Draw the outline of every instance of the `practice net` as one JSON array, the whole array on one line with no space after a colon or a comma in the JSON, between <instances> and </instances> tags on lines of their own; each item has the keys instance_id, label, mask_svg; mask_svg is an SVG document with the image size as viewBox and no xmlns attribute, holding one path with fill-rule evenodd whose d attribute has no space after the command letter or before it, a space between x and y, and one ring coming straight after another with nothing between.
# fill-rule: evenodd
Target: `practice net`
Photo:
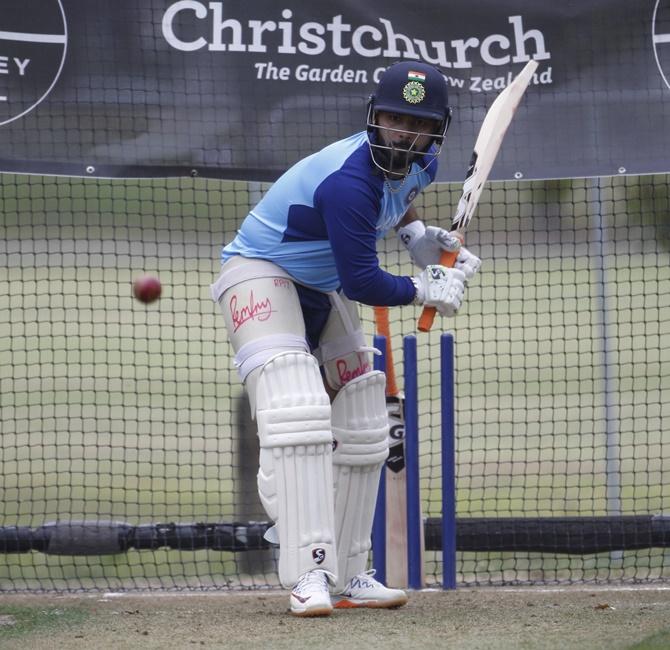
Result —
<instances>
[{"instance_id":1,"label":"practice net","mask_svg":"<svg viewBox=\"0 0 670 650\"><path fill-rule=\"evenodd\" d=\"M251 588L277 585L274 552L261 538L268 523L255 493L257 438L233 367L223 321L208 293L218 270L220 245L228 240L267 185L202 179L106 180L0 174L2 213L0 220L0 553L0 590L161 589ZM440 516L439 329L450 328L456 338L458 581L464 585L658 580L670 574L666 512L670 502L668 417L670 410L670 175L493 183L484 191L467 243L485 262L481 273L469 288L463 313L419 337L419 387L421 498L427 522L427 585L441 583L442 558L428 524ZM461 186L441 184L430 188L420 200L427 221L444 223L455 210ZM132 298L131 282L142 273L156 274L164 284L161 300L147 306ZM390 312L398 366L402 335L414 333L418 309L404 306ZM410 259L392 235L383 242L382 264L392 272L412 274ZM368 336L373 338L372 309L362 309Z\"/></svg>"}]
</instances>

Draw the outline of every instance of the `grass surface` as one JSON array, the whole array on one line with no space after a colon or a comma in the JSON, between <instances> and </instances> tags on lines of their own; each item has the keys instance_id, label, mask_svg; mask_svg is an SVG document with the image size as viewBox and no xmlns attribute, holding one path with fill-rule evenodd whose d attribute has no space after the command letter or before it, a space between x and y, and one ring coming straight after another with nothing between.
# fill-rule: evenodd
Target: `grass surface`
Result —
<instances>
[{"instance_id":1,"label":"grass surface","mask_svg":"<svg viewBox=\"0 0 670 650\"><path fill-rule=\"evenodd\" d=\"M22 640L34 636L40 636L44 634L57 635L65 630L84 625L88 622L90 615L83 607L59 607L55 605L40 606L34 607L23 605L1 605L0 610L0 643L10 642L14 640Z\"/></svg>"}]
</instances>

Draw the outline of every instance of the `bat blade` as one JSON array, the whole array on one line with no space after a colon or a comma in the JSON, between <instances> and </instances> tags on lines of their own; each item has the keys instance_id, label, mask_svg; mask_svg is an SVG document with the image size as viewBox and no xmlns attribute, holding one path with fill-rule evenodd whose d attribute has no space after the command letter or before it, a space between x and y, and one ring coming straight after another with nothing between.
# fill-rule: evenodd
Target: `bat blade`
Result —
<instances>
[{"instance_id":1,"label":"bat blade","mask_svg":"<svg viewBox=\"0 0 670 650\"><path fill-rule=\"evenodd\" d=\"M455 215L452 222L452 230L463 242L465 229L471 220L483 189L501 146L505 134L538 65L536 61L530 60L514 79L496 98L486 114L475 143L474 148ZM435 307L424 307L418 323L418 330L428 332L432 327L436 312ZM444 266L453 267L457 258L457 254L444 251L439 262Z\"/></svg>"},{"instance_id":2,"label":"bat blade","mask_svg":"<svg viewBox=\"0 0 670 650\"><path fill-rule=\"evenodd\" d=\"M478 134L464 184L463 190L452 225L453 229L464 230L472 218L484 185L489 175L512 119L538 65L536 61L531 60L505 89L496 98L487 113Z\"/></svg>"},{"instance_id":3,"label":"bat blade","mask_svg":"<svg viewBox=\"0 0 670 650\"><path fill-rule=\"evenodd\" d=\"M387 379L386 402L389 424L389 455L386 461L385 481L386 497L386 582L389 587L400 588L408 588L408 568L407 487L405 452L404 396L397 387L390 329L389 312L388 307L374 307L374 314L377 333L386 337L386 371ZM424 582L424 564L422 555L422 585ZM423 537L421 547L424 548Z\"/></svg>"},{"instance_id":4,"label":"bat blade","mask_svg":"<svg viewBox=\"0 0 670 650\"><path fill-rule=\"evenodd\" d=\"M407 531L407 507L405 449L404 401L402 393L395 395L388 395L386 401L390 429L389 434L389 455L386 462L385 482L387 507L386 522L387 557L386 578L388 587L405 588L408 584L407 553L408 544Z\"/></svg>"}]
</instances>

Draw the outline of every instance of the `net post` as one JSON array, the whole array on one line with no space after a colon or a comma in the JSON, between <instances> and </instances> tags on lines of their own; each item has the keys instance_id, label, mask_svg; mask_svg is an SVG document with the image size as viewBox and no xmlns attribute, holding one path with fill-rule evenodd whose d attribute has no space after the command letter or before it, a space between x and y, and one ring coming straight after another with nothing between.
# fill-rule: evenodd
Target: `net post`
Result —
<instances>
[{"instance_id":1,"label":"net post","mask_svg":"<svg viewBox=\"0 0 670 650\"><path fill-rule=\"evenodd\" d=\"M376 577L382 583L386 583L386 468L384 463L381 469L380 478L373 521L371 545L373 554L372 563ZM373 346L382 353L374 355L373 364L374 369L384 372L386 371L386 336L374 335Z\"/></svg>"},{"instance_id":2,"label":"net post","mask_svg":"<svg viewBox=\"0 0 670 650\"><path fill-rule=\"evenodd\" d=\"M408 586L412 589L419 589L423 587L422 580L422 541L421 528L423 524L421 515L419 471L418 427L418 394L417 371L417 341L415 336L409 335L403 338L403 352L405 403L405 436L407 507L407 542Z\"/></svg>"},{"instance_id":3,"label":"net post","mask_svg":"<svg viewBox=\"0 0 670 650\"><path fill-rule=\"evenodd\" d=\"M454 339L452 333L445 333L440 336L441 408L441 454L442 476L442 544L443 574L443 589L456 589L456 505L455 460L455 394Z\"/></svg>"}]
</instances>

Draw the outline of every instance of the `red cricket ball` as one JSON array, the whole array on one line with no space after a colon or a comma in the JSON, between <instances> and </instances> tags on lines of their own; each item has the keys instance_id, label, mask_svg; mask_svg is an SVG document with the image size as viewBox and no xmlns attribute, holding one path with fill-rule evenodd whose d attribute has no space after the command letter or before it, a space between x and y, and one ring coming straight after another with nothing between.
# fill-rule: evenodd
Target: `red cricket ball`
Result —
<instances>
[{"instance_id":1,"label":"red cricket ball","mask_svg":"<svg viewBox=\"0 0 670 650\"><path fill-rule=\"evenodd\" d=\"M136 298L140 301L147 304L153 302L159 298L161 294L162 288L160 281L154 276L146 275L135 279L133 286L133 291Z\"/></svg>"}]
</instances>

